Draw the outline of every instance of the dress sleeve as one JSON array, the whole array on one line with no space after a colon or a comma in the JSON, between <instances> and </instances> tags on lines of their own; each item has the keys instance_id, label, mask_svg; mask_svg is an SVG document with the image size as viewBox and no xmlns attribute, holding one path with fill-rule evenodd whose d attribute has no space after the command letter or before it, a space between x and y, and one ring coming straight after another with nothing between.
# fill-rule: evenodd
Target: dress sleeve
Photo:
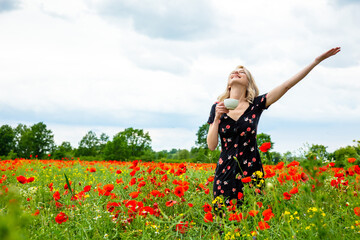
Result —
<instances>
[{"instance_id":1,"label":"dress sleeve","mask_svg":"<svg viewBox=\"0 0 360 240\"><path fill-rule=\"evenodd\" d=\"M270 106L266 107L264 106L266 106L267 94L268 93L264 93L266 94L260 95L259 96L255 98L256 100L256 101L254 100L255 104L257 105L259 109L264 110L268 109L269 107Z\"/></svg>"},{"instance_id":2,"label":"dress sleeve","mask_svg":"<svg viewBox=\"0 0 360 240\"><path fill-rule=\"evenodd\" d=\"M215 116L215 110L217 103L214 103L211 108L210 114L207 122L208 124L212 124L214 120Z\"/></svg>"}]
</instances>

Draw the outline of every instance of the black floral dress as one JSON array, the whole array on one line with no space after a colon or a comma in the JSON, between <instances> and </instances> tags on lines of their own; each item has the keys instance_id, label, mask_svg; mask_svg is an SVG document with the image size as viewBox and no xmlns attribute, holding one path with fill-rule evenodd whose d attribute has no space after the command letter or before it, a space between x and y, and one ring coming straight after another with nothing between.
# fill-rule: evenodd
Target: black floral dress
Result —
<instances>
[{"instance_id":1,"label":"black floral dress","mask_svg":"<svg viewBox=\"0 0 360 240\"><path fill-rule=\"evenodd\" d=\"M243 191L243 182L240 180L247 177L251 177L250 186L256 185L260 190L265 181L262 178L264 173L256 140L257 128L260 117L264 109L268 109L265 106L267 93L254 98L253 102L248 107L238 120L233 119L225 113L220 117L219 132L221 143L221 153L216 167L213 187L214 205L219 203L216 199L221 199L221 202L225 201L226 206L229 206L231 199L238 199L238 193ZM213 123L215 116L215 108L218 102L213 104L208 121L209 124Z\"/></svg>"}]
</instances>

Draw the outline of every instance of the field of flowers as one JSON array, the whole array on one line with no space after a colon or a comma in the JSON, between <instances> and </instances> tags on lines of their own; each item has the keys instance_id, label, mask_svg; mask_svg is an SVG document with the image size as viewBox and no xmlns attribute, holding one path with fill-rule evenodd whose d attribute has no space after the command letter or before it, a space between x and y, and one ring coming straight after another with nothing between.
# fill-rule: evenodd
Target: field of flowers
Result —
<instances>
[{"instance_id":1,"label":"field of flowers","mask_svg":"<svg viewBox=\"0 0 360 240\"><path fill-rule=\"evenodd\" d=\"M231 239L360 239L360 206L359 193L360 167L354 163L356 159L349 158L345 168L338 168L331 162L320 165L315 165L309 161L300 164L296 161L264 166L265 174L264 178L266 187L260 190L250 184L257 179L244 178L242 182L247 182L243 195L237 197L244 203L237 210L235 200L226 210L221 199L212 200L213 174L217 164L174 164L137 161L129 162L109 161L105 162L72 160L65 161L55 160L0 160L0 239Z\"/></svg>"}]
</instances>

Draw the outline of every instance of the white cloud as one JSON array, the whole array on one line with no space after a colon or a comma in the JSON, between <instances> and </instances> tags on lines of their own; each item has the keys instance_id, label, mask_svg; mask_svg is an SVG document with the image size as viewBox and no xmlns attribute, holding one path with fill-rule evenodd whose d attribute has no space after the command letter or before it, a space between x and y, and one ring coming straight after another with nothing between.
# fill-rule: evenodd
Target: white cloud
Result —
<instances>
[{"instance_id":1,"label":"white cloud","mask_svg":"<svg viewBox=\"0 0 360 240\"><path fill-rule=\"evenodd\" d=\"M188 1L160 2L148 4L137 1L107 2L91 1L37 1L23 1L20 9L0 14L0 67L0 88L5 89L0 96L0 116L4 121L27 122L50 121L44 123L62 126L61 131L74 133L80 139L89 130L87 126L102 126L117 129L131 127L152 129L155 146L169 146L175 143L174 148L187 148L194 145L195 130L207 120L211 105L225 88L228 74L235 66L241 64L247 66L254 75L261 93L265 93L292 76L308 64L319 54L331 47L342 46L342 51L336 56L322 63L267 111L266 115L272 119L278 118L289 121L336 123L341 122L350 126L360 119L359 95L360 51L360 31L357 26L358 15L356 11L359 5L349 4L338 7L333 0L311 1L227 1L193 2ZM276 131L278 140L284 142L285 131ZM358 137L359 133L355 131L345 133L349 139ZM178 133L180 141L168 140ZM265 128L264 132L274 132L272 128ZM347 138L338 139L339 146ZM314 128L314 135L323 134ZM56 130L58 135L67 136Z\"/></svg>"}]
</instances>

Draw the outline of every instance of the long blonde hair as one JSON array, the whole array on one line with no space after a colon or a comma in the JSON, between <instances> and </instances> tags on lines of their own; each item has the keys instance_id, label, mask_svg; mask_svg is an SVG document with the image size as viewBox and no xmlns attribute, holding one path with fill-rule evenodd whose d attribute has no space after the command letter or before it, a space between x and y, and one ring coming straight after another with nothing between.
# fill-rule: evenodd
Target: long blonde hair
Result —
<instances>
[{"instance_id":1,"label":"long blonde hair","mask_svg":"<svg viewBox=\"0 0 360 240\"><path fill-rule=\"evenodd\" d=\"M248 102L251 103L253 102L254 98L258 96L259 95L259 91L254 79L251 74L244 66L240 65L236 67L235 70L242 69L244 70L246 75L248 79L248 86L246 90L246 94L245 97ZM230 74L228 78L228 83L225 92L220 95L219 94L218 101L221 102L230 97L230 91L229 84Z\"/></svg>"}]
</instances>

